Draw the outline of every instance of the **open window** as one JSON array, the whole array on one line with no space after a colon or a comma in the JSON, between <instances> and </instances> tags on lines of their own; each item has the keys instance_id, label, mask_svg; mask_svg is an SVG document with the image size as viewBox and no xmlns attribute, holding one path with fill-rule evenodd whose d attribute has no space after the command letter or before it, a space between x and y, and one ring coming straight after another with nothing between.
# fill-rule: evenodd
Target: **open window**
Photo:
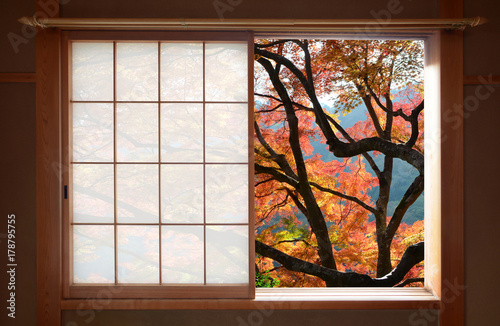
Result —
<instances>
[{"instance_id":1,"label":"open window","mask_svg":"<svg viewBox=\"0 0 500 326\"><path fill-rule=\"evenodd\" d=\"M426 174L431 176L432 184L426 186L426 203L430 203L427 209L432 215L430 227L426 226L426 267L431 273L426 272L426 288L415 291L353 290L307 291L299 294L292 291L273 292L259 291L253 300L109 300L104 309L260 309L262 302L272 301L274 309L439 309L443 295L440 290L456 280L460 283L463 278L462 215L462 151L461 128L456 129L439 119L454 104L462 102L461 40L461 34L450 32L418 33L426 39L426 86L430 90L426 94L426 106L434 109L426 112L426 122L433 111L433 155L426 163ZM122 32L61 32L60 28L42 30L37 37L37 206L38 254L38 297L40 322L52 325L60 324L61 310L94 309L92 300L77 300L83 297L95 297L100 285L69 286L72 264L64 264L74 251L65 235L69 233L72 221L61 218L69 215L67 205L63 205L65 194L64 185L72 186L69 182L61 182L61 175L69 180L67 166L61 158L70 159L68 140L60 135L69 135L69 116L65 116L70 98L66 86L70 85L68 57L68 39L89 41L89 43L130 41L134 43L140 41L163 42L162 32L149 32L145 33L125 32L128 36L122 39ZM165 287L158 284L153 286L134 285L105 287L120 290L105 296L115 298L165 298ZM222 33L220 39L206 37L200 38L198 32L176 34L172 39L183 42L235 41L235 32ZM462 309L463 297L459 296L441 315L443 320L453 321L455 312ZM246 286L245 297L252 298L253 286ZM253 261L249 262L249 284L252 277ZM248 248L253 253L253 242L250 233ZM177 297L176 286L171 286L173 297ZM252 27L248 29L265 30L262 26ZM249 170L254 166L249 155ZM253 60L253 55L249 55L249 68ZM442 184L446 184L450 187L442 190ZM113 116L113 125L118 121ZM404 32L405 37L413 33ZM250 95L247 102L253 101ZM203 297L216 297L212 294Z\"/></svg>"},{"instance_id":2,"label":"open window","mask_svg":"<svg viewBox=\"0 0 500 326\"><path fill-rule=\"evenodd\" d=\"M65 295L69 298L84 297L110 286L116 289L115 298L249 298L254 294L253 231L253 152L265 152L262 148L253 148L253 81L252 59L264 62L263 67L272 70L275 59L270 49L289 42L257 46L257 56L253 56L253 43L248 35L217 39L216 34L199 36L192 33L143 33L67 32L62 55L68 60L64 73L67 78L64 99L63 121L67 124L63 137L67 170L65 174L64 257ZM422 41L401 43L386 41L393 54L408 46L417 48L410 59L415 63L416 81L415 89L422 89L423 75ZM412 130L411 113L415 110L416 136L410 131L401 142L415 142L422 136L419 121L423 101L419 94L411 94L405 101L412 101L413 107L394 118L406 119ZM310 102L297 96L270 93L263 98L278 100L273 105L286 107L285 100L290 97L297 110L311 113L317 98L306 92ZM378 106L380 120L387 113L392 94L384 98L383 88L365 87L365 93L373 95L364 105ZM387 278L378 280L359 273L357 278L349 275L352 284L328 281L329 286L390 286ZM355 195L345 193L341 201L349 199L368 213L379 213L383 218L380 224L386 226L387 204L379 211ZM285 189L296 205L308 210L304 194L294 189ZM257 122L257 139L271 157L274 151ZM370 153L366 161L379 175L393 171L374 162ZM258 241L258 249L270 258L282 254ZM347 142L351 136L336 122L329 122ZM339 192L314 182L314 191ZM293 46L307 50L306 56L311 56L307 43L291 42ZM421 173L415 180L420 186L423 178L422 163L416 167ZM285 76L296 92L301 87ZM422 187L417 187L411 205L422 191ZM259 164L258 178L268 163ZM315 230L313 230L317 248L322 249ZM403 62L390 61L388 65L403 65ZM320 40L314 47L325 50ZM416 254L423 256L423 243ZM287 258L279 262L286 269ZM371 60L383 57L379 52ZM293 73L295 66L285 67ZM284 134L293 129L285 127ZM296 242L312 240L291 239ZM360 72L353 68L352 75Z\"/></svg>"},{"instance_id":3,"label":"open window","mask_svg":"<svg viewBox=\"0 0 500 326\"><path fill-rule=\"evenodd\" d=\"M402 282L423 286L423 265L418 263L424 259L424 118L424 41L416 39L337 39L334 35L329 39L256 39L255 101L256 155L256 243L258 272L263 287L390 287Z\"/></svg>"}]
</instances>

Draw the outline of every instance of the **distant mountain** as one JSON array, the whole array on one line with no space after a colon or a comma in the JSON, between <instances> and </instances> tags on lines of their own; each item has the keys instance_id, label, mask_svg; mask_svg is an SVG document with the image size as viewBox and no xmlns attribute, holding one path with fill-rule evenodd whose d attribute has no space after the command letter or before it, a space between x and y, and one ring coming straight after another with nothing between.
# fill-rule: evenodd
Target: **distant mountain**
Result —
<instances>
[{"instance_id":1,"label":"distant mountain","mask_svg":"<svg viewBox=\"0 0 500 326\"><path fill-rule=\"evenodd\" d=\"M414 179L418 174L415 168L406 162L395 158L393 168L393 177L388 207L388 216L392 215L399 202ZM410 207L403 218L403 222L409 225L413 224L416 220L423 220L424 216L424 193L422 193L415 203ZM364 120L367 118L364 108L350 110L352 111L345 115L339 114L338 118L341 125L346 129L352 127L356 122ZM339 160L327 149L327 145L318 141L311 142L314 149L313 155L318 153L322 155L323 160L326 162L334 160ZM369 190L369 194L374 202L378 197L378 187ZM379 155L373 159L379 167L383 166L383 155ZM322 104L327 111L334 111L329 105ZM368 171L374 175L376 174L365 161ZM256 99L256 107L259 107L258 101ZM373 220L372 216L369 220Z\"/></svg>"}]
</instances>

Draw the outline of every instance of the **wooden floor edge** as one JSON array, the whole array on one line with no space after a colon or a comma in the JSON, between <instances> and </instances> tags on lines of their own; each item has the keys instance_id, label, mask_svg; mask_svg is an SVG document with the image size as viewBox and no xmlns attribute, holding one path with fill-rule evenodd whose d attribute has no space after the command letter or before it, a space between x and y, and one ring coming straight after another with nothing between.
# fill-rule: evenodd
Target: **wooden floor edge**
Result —
<instances>
[{"instance_id":1,"label":"wooden floor edge","mask_svg":"<svg viewBox=\"0 0 500 326\"><path fill-rule=\"evenodd\" d=\"M36 81L36 73L0 73L0 83L35 83Z\"/></svg>"},{"instance_id":2,"label":"wooden floor edge","mask_svg":"<svg viewBox=\"0 0 500 326\"><path fill-rule=\"evenodd\" d=\"M408 298L405 300L390 300L386 298L377 300L363 299L341 300L281 300L277 301L271 300L222 299L214 300L179 300L147 299L133 300L135 299L120 299L110 300L109 298L79 299L66 299L61 301L61 310L90 310L98 308L100 310L214 310L251 310L263 308L277 310L380 310L388 309L401 310L425 310L440 309L441 303L437 298L430 297L425 299L421 298Z\"/></svg>"}]
</instances>

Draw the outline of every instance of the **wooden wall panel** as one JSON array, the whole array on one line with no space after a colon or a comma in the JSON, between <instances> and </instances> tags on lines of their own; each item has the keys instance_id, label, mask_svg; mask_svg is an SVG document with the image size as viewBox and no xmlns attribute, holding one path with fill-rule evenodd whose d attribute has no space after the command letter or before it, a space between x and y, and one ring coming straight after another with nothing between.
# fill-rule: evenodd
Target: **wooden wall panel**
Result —
<instances>
[{"instance_id":1,"label":"wooden wall panel","mask_svg":"<svg viewBox=\"0 0 500 326\"><path fill-rule=\"evenodd\" d=\"M465 159L465 246L466 261L465 278L466 282L465 313L466 325L500 325L500 315L497 311L498 294L500 290L500 283L492 281L500 267L499 261L491 258L490 249L500 247L500 239L496 233L499 228L498 210L494 204L500 179L498 168L499 152L491 149L499 147L496 143L499 136L498 130L500 91L500 67L498 61L500 30L500 2L485 0L464 0L464 15L480 15L489 19L487 24L464 32L464 74L483 75L485 79L472 81L470 86L466 86L464 91L465 101L464 105Z\"/></svg>"},{"instance_id":2,"label":"wooden wall panel","mask_svg":"<svg viewBox=\"0 0 500 326\"><path fill-rule=\"evenodd\" d=\"M16 320L7 316L8 311L4 306L0 319L0 325L17 325L36 326L36 198L35 179L35 86L34 82L35 60L35 37L32 29L22 27L17 18L23 15L34 13L34 0L7 0L0 3L0 140L0 145L2 149L0 195L1 224L0 229L0 246L5 263L7 258L7 216L15 213L17 230L16 239L16 261L18 265L16 271ZM1 290L0 297L4 303L9 297L7 271L3 268L0 277Z\"/></svg>"},{"instance_id":3,"label":"wooden wall panel","mask_svg":"<svg viewBox=\"0 0 500 326\"><path fill-rule=\"evenodd\" d=\"M0 282L1 286L0 297L3 304L9 299L11 291L7 291L7 285L10 281L9 276L6 272L7 248L7 215L15 214L16 226L16 290L16 319L7 316L8 310L3 307L0 316L0 325L9 326L13 325L36 326L36 261L36 217L35 202L36 198L35 177L35 84L0 83L0 121L5 122L0 129L2 160L0 160L1 189L0 204L0 246L2 253L2 269L0 275Z\"/></svg>"},{"instance_id":4,"label":"wooden wall panel","mask_svg":"<svg viewBox=\"0 0 500 326\"><path fill-rule=\"evenodd\" d=\"M500 313L498 313L498 295L500 291L500 282L496 281L500 265L500 261L494 257L500 247L500 238L497 233L500 228L499 212L496 204L498 200L498 187L500 180L499 162L500 158L497 141L500 137L500 129L498 125L500 118L500 86L484 86L478 85L465 87L465 117L464 121L465 143L465 234L466 279L465 316L467 326L482 325L500 325Z\"/></svg>"},{"instance_id":5,"label":"wooden wall panel","mask_svg":"<svg viewBox=\"0 0 500 326\"><path fill-rule=\"evenodd\" d=\"M0 58L0 72L10 72L14 73L25 72L35 72L35 31L33 28L25 27L16 20L22 16L33 15L35 11L35 2L32 0L3 0L0 4Z\"/></svg>"},{"instance_id":6,"label":"wooden wall panel","mask_svg":"<svg viewBox=\"0 0 500 326\"><path fill-rule=\"evenodd\" d=\"M35 83L36 81L36 74L34 73L0 73L0 83L13 83L11 82L18 83Z\"/></svg>"},{"instance_id":7,"label":"wooden wall panel","mask_svg":"<svg viewBox=\"0 0 500 326\"><path fill-rule=\"evenodd\" d=\"M311 311L303 310L290 310L282 311L274 310L272 306L264 306L260 310L252 310L188 311L104 311L97 313L93 310L69 311L64 312L64 323L75 322L79 325L107 326L116 324L117 316L121 316L119 325L126 326L139 325L143 326L174 325L178 326L185 325L220 326L249 326L306 325L331 326L329 325L356 326L363 325L378 326L399 325L397 326L415 325L438 326L436 312L427 312L428 319L415 319L414 323L409 322L416 312L405 310L391 311L383 310L373 311L351 310L340 311L318 310Z\"/></svg>"},{"instance_id":8,"label":"wooden wall panel","mask_svg":"<svg viewBox=\"0 0 500 326\"><path fill-rule=\"evenodd\" d=\"M84 1L70 1L61 7L61 17L84 17L159 18L256 18L317 19L364 19L374 18L384 20L392 18L438 18L439 14L438 0L367 0L345 1L317 0L313 1L293 0L217 0L203 1L195 0L173 1L144 0L140 1L130 0L86 0Z\"/></svg>"},{"instance_id":9,"label":"wooden wall panel","mask_svg":"<svg viewBox=\"0 0 500 326\"><path fill-rule=\"evenodd\" d=\"M486 75L464 75L464 85L500 85L500 75L497 75L490 74ZM499 33L500 35L500 30Z\"/></svg>"},{"instance_id":10,"label":"wooden wall panel","mask_svg":"<svg viewBox=\"0 0 500 326\"><path fill-rule=\"evenodd\" d=\"M464 0L464 16L481 16L490 20L487 23L472 29L464 31L464 73L467 75L476 75L480 74L485 75L493 74L494 75L500 75L500 64L498 64L498 55L500 52L500 42L498 42L500 35L500 2L489 0Z\"/></svg>"}]
</instances>

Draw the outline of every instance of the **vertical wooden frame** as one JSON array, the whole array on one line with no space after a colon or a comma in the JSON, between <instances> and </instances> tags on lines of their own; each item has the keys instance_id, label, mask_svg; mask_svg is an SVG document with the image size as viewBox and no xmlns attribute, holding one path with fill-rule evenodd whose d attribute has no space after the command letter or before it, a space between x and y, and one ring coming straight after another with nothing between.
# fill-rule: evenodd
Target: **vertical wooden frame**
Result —
<instances>
[{"instance_id":1,"label":"vertical wooden frame","mask_svg":"<svg viewBox=\"0 0 500 326\"><path fill-rule=\"evenodd\" d=\"M117 212L118 212L116 199L117 195L117 164L116 166L117 156L116 146L117 138L117 122L117 106L116 102L117 98L116 89L116 79L117 69L116 64L117 60L116 55L116 42L113 42L113 195L114 199L113 204L113 212L114 216L113 219L114 253L114 280L116 284L118 281L118 269L117 246L117 239L118 235L117 228Z\"/></svg>"},{"instance_id":2,"label":"vertical wooden frame","mask_svg":"<svg viewBox=\"0 0 500 326\"><path fill-rule=\"evenodd\" d=\"M464 239L464 179L463 156L463 122L457 126L447 119L449 112L458 109L463 111L463 37L461 31L442 31L440 36L441 80L441 131L443 136L441 148L441 274L440 298L442 303L440 316L441 326L460 326L464 325Z\"/></svg>"},{"instance_id":3,"label":"vertical wooden frame","mask_svg":"<svg viewBox=\"0 0 500 326\"><path fill-rule=\"evenodd\" d=\"M60 108L61 100L61 53L60 49L61 41L61 32L57 29L38 29L36 40L36 68L37 72L36 85L36 184L37 202L36 206L37 218L37 325L61 326L62 258L61 233L62 185L61 180L64 167L61 161L61 112Z\"/></svg>"},{"instance_id":4,"label":"vertical wooden frame","mask_svg":"<svg viewBox=\"0 0 500 326\"><path fill-rule=\"evenodd\" d=\"M61 200L62 212L62 230L68 230L68 232L72 232L72 200L69 194L73 186L71 183L72 177L72 170L70 166L70 162L73 154L68 151L72 146L72 135L69 128L72 120L72 111L69 107L71 97L72 81L69 77L72 66L71 60L68 59L71 57L71 45L68 40L67 32L62 32L61 39L61 123L61 135L67 135L67 137L61 137L62 151L61 163L64 168L61 175L62 179L62 184L64 193ZM62 268L62 277L63 297L68 296L69 292L68 284L72 283L71 275L73 274L73 263L65 264L63 260ZM62 260L71 255L73 244L70 238L63 235L62 240L63 247L62 252Z\"/></svg>"},{"instance_id":5,"label":"vertical wooden frame","mask_svg":"<svg viewBox=\"0 0 500 326\"><path fill-rule=\"evenodd\" d=\"M250 218L249 225L249 284L254 284L248 289L250 290L249 295L250 298L255 298L255 268L253 267L255 263L255 204L255 190L254 183L255 185L254 143L254 33L249 31L248 40L248 106L249 110L248 115L248 156L249 178L248 182L249 186L249 206L248 210Z\"/></svg>"},{"instance_id":6,"label":"vertical wooden frame","mask_svg":"<svg viewBox=\"0 0 500 326\"><path fill-rule=\"evenodd\" d=\"M435 33L428 38L425 43L425 119L424 123L426 132L425 137L425 174L426 178L425 191L425 217L424 221L425 239L425 288L436 296L440 296L441 273L440 269L441 261L441 148L441 131L440 122L441 118L440 105L440 58L439 33Z\"/></svg>"},{"instance_id":7,"label":"vertical wooden frame","mask_svg":"<svg viewBox=\"0 0 500 326\"><path fill-rule=\"evenodd\" d=\"M207 245L206 237L207 239L206 224L206 209L207 205L206 200L206 163L205 165L206 157L206 100L206 43L204 42L202 46L202 55L203 83L202 96L203 106L202 110L203 118L202 124L203 124L202 144L203 148L203 196L203 241L203 255L204 277L203 281L206 285L207 274L206 270L207 270Z\"/></svg>"},{"instance_id":8,"label":"vertical wooden frame","mask_svg":"<svg viewBox=\"0 0 500 326\"><path fill-rule=\"evenodd\" d=\"M447 119L447 113L454 110L463 110L463 31L440 31L440 69L441 83L440 87L441 105L441 131L443 135L441 150L441 187L442 191L441 210L441 283L439 296L441 300L440 325L445 326L464 326L464 317L465 299L463 289L465 280L464 275L464 158L463 121L457 126ZM440 18L461 18L463 14L463 0L440 0Z\"/></svg>"},{"instance_id":9,"label":"vertical wooden frame","mask_svg":"<svg viewBox=\"0 0 500 326\"><path fill-rule=\"evenodd\" d=\"M44 325L61 326L62 263L61 232L62 207L61 198L62 193L61 184L61 179L64 168L61 159L61 70L61 53L60 49L61 41L61 32L57 29L45 29L37 28L36 40L36 192L37 200L36 204L37 230L37 325ZM49 16L47 8L37 1L34 6L38 14ZM59 0L54 0L51 17L59 17Z\"/></svg>"},{"instance_id":10,"label":"vertical wooden frame","mask_svg":"<svg viewBox=\"0 0 500 326\"><path fill-rule=\"evenodd\" d=\"M158 104L157 108L158 112L158 150L158 193L159 199L158 205L159 213L158 217L159 221L159 226L158 230L159 236L159 266L158 270L159 274L159 283L162 284L162 276L163 272L162 267L162 230L163 228L161 224L162 222L162 197L161 176L162 178L161 169L161 164L162 160L161 155L161 99L162 101L161 94L161 42L158 42L158 63L157 67L158 71L158 80L157 84L158 90L157 94L158 98ZM115 253L116 251L116 245L115 247Z\"/></svg>"}]
</instances>

